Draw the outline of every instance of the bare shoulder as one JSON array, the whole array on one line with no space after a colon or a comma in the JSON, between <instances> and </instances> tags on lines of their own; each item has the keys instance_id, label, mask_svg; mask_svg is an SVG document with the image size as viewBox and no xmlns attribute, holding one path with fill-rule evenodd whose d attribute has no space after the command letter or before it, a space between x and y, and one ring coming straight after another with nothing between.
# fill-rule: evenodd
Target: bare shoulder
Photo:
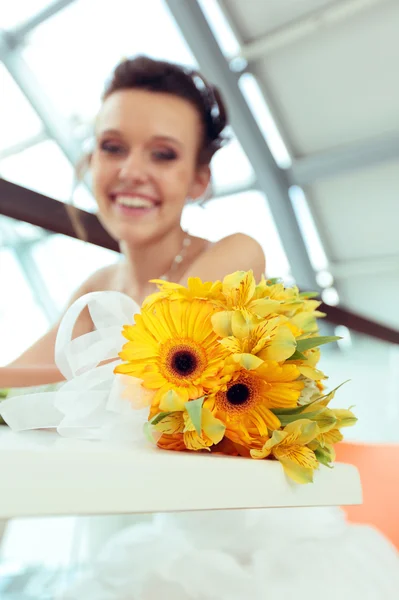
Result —
<instances>
[{"instance_id":1,"label":"bare shoulder","mask_svg":"<svg viewBox=\"0 0 399 600\"><path fill-rule=\"evenodd\" d=\"M100 269L93 273L91 277L87 281L87 286L91 288L90 291L102 291L112 289L116 289L117 285L117 280L119 276L120 272L120 264L116 263Z\"/></svg>"},{"instance_id":2,"label":"bare shoulder","mask_svg":"<svg viewBox=\"0 0 399 600\"><path fill-rule=\"evenodd\" d=\"M228 274L238 270L253 270L255 276L258 280L265 271L265 257L263 249L258 242L251 237L241 233L237 233L226 237L215 243L199 256L190 266L185 274L183 279L193 276L197 276L202 279L211 280L221 279Z\"/></svg>"},{"instance_id":3,"label":"bare shoulder","mask_svg":"<svg viewBox=\"0 0 399 600\"><path fill-rule=\"evenodd\" d=\"M120 265L117 263L102 268L96 271L84 281L75 293L74 298L78 297L90 292L99 291L103 291L111 289L116 289L117 280L119 273Z\"/></svg>"},{"instance_id":4,"label":"bare shoulder","mask_svg":"<svg viewBox=\"0 0 399 600\"><path fill-rule=\"evenodd\" d=\"M259 257L264 257L264 252L261 246L255 239L248 235L241 233L237 233L228 236L222 239L216 243L210 248L215 251L219 251L228 249L238 253L241 253L243 250L251 253L252 256Z\"/></svg>"}]
</instances>

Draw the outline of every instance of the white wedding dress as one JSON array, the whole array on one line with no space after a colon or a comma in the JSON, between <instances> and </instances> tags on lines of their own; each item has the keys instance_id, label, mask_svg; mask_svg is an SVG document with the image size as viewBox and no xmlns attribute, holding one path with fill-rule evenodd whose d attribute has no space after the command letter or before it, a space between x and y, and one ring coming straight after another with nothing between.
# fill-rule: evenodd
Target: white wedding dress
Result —
<instances>
[{"instance_id":1,"label":"white wedding dress","mask_svg":"<svg viewBox=\"0 0 399 600\"><path fill-rule=\"evenodd\" d=\"M132 526L111 537L90 567L89 571L60 596L63 600L282 600L399 600L399 556L395 549L379 532L368 526L347 524L342 511L337 508L284 508L276 509L181 513L157 515L150 521Z\"/></svg>"}]
</instances>

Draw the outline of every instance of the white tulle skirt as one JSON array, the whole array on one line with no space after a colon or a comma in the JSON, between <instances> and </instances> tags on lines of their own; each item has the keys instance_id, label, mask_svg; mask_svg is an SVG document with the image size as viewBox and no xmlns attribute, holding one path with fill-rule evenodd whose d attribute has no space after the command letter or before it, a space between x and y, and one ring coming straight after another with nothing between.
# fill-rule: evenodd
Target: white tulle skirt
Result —
<instances>
[{"instance_id":1,"label":"white tulle skirt","mask_svg":"<svg viewBox=\"0 0 399 600\"><path fill-rule=\"evenodd\" d=\"M399 557L394 547L372 527L347 524L342 511L336 508L240 510L158 515L149 522L135 525L118 533L109 540L88 572L61 596L63 600L305 600L399 600Z\"/></svg>"}]
</instances>

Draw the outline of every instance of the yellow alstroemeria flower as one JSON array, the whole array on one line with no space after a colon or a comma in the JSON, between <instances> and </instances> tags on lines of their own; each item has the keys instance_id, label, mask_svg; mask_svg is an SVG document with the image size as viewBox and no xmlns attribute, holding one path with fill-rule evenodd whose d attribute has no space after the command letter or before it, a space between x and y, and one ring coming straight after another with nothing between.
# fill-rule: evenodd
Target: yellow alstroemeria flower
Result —
<instances>
[{"instance_id":1,"label":"yellow alstroemeria flower","mask_svg":"<svg viewBox=\"0 0 399 600\"><path fill-rule=\"evenodd\" d=\"M317 318L325 317L327 315L317 310L321 303L322 302L311 299L305 299L295 312L290 318L290 323L296 327L301 333L301 335L311 335L318 334L319 330L317 320Z\"/></svg>"},{"instance_id":2,"label":"yellow alstroemeria flower","mask_svg":"<svg viewBox=\"0 0 399 600\"><path fill-rule=\"evenodd\" d=\"M281 283L269 283L263 276L260 282L256 287L255 294L256 299L267 298L277 301L281 304L276 309L277 314L282 314L290 317L302 306L305 300L300 297L298 288L296 286L286 287Z\"/></svg>"},{"instance_id":3,"label":"yellow alstroemeria flower","mask_svg":"<svg viewBox=\"0 0 399 600\"><path fill-rule=\"evenodd\" d=\"M342 441L343 437L340 428L352 426L357 422L357 418L351 410L345 409L331 409L327 408L328 404L334 397L336 389L307 407L302 414L305 419L308 414L320 411L317 415L311 417L318 425L320 432L318 436L308 446L314 451L319 462L328 466L331 462L335 460L335 454L334 445Z\"/></svg>"},{"instance_id":4,"label":"yellow alstroemeria flower","mask_svg":"<svg viewBox=\"0 0 399 600\"><path fill-rule=\"evenodd\" d=\"M318 386L322 380L326 378L326 376L321 370L317 369L317 365L320 359L320 348L313 348L308 350L303 353L306 358L307 359L290 361L290 364L296 364L302 376L311 380L315 381Z\"/></svg>"},{"instance_id":5,"label":"yellow alstroemeria flower","mask_svg":"<svg viewBox=\"0 0 399 600\"><path fill-rule=\"evenodd\" d=\"M220 305L221 309L225 308L228 313L245 310L251 314L263 318L274 313L280 302L269 298L255 298L256 282L252 270L247 272L243 271L238 271L224 278L222 286L222 293L223 299Z\"/></svg>"},{"instance_id":6,"label":"yellow alstroemeria flower","mask_svg":"<svg viewBox=\"0 0 399 600\"><path fill-rule=\"evenodd\" d=\"M151 280L151 283L157 284L159 291L147 297L143 303L143 307L148 307L165 298L172 300L187 300L191 301L195 299L213 301L221 301L221 295L222 285L221 281L209 282L203 282L199 277L190 277L187 282L187 287L179 284L162 280Z\"/></svg>"},{"instance_id":7,"label":"yellow alstroemeria flower","mask_svg":"<svg viewBox=\"0 0 399 600\"><path fill-rule=\"evenodd\" d=\"M313 481L314 470L318 468L319 464L314 451L310 449L307 445L315 439L319 433L319 429L317 424L307 419L302 419L289 424L283 430L274 431L272 437L266 441L261 450L251 450L251 457L257 459L262 459L272 456L282 464L285 472L291 479L300 484L308 483Z\"/></svg>"},{"instance_id":8,"label":"yellow alstroemeria flower","mask_svg":"<svg viewBox=\"0 0 399 600\"><path fill-rule=\"evenodd\" d=\"M324 431L322 431L318 437L321 447L327 446L331 446L343 440L343 436L340 430L341 428L353 426L357 421L357 419L353 412L347 409L327 409L333 418L335 418L335 422L328 428Z\"/></svg>"},{"instance_id":9,"label":"yellow alstroemeria flower","mask_svg":"<svg viewBox=\"0 0 399 600\"><path fill-rule=\"evenodd\" d=\"M188 411L188 403L183 403L178 395L172 390L161 400L160 409L168 411L172 408L172 412L161 413L153 418L152 422L152 426L156 431L168 436L176 436L176 434L182 434L184 444L187 449L196 451L200 450L209 449L212 445L217 444L223 439L225 431L225 425L211 413L211 411L205 407L201 407L200 426L200 433L196 428Z\"/></svg>"},{"instance_id":10,"label":"yellow alstroemeria flower","mask_svg":"<svg viewBox=\"0 0 399 600\"><path fill-rule=\"evenodd\" d=\"M223 338L220 343L232 354L234 360L246 369L256 369L266 360L282 362L291 356L295 350L296 344L295 338L290 329L283 324L280 317L272 317L268 319L259 320L245 310L234 312L231 319L231 327L233 335ZM216 333L222 336L225 331L223 321L220 317L221 313L215 313L212 317L212 324Z\"/></svg>"}]
</instances>

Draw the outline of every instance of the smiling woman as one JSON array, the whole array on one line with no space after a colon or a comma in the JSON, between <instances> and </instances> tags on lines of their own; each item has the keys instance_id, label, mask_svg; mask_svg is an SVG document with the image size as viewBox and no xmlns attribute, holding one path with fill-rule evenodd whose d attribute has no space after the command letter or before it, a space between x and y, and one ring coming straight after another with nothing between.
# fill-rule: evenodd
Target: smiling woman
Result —
<instances>
[{"instance_id":1,"label":"smiling woman","mask_svg":"<svg viewBox=\"0 0 399 600\"><path fill-rule=\"evenodd\" d=\"M111 236L118 241L125 260L98 271L83 284L70 302L91 291L115 290L126 293L140 304L155 289L150 280L164 278L184 283L191 275L206 280L217 280L234 271L252 269L257 279L265 272L265 261L263 251L257 242L243 234L231 235L214 244L203 238L189 235L181 228L182 211L187 202L199 200L207 193L211 178L210 162L213 156L226 140L224 133L227 122L227 111L217 88L209 83L198 73L173 64L141 56L123 61L116 68L105 88L101 107L96 119L94 148L86 161L93 183L93 191L98 207L98 217ZM8 367L0 370L0 387L14 386L17 379L20 387L63 379L54 363L54 349L58 327L57 323L54 328ZM90 331L93 325L88 312L82 314L74 332L76 336Z\"/></svg>"}]
</instances>

